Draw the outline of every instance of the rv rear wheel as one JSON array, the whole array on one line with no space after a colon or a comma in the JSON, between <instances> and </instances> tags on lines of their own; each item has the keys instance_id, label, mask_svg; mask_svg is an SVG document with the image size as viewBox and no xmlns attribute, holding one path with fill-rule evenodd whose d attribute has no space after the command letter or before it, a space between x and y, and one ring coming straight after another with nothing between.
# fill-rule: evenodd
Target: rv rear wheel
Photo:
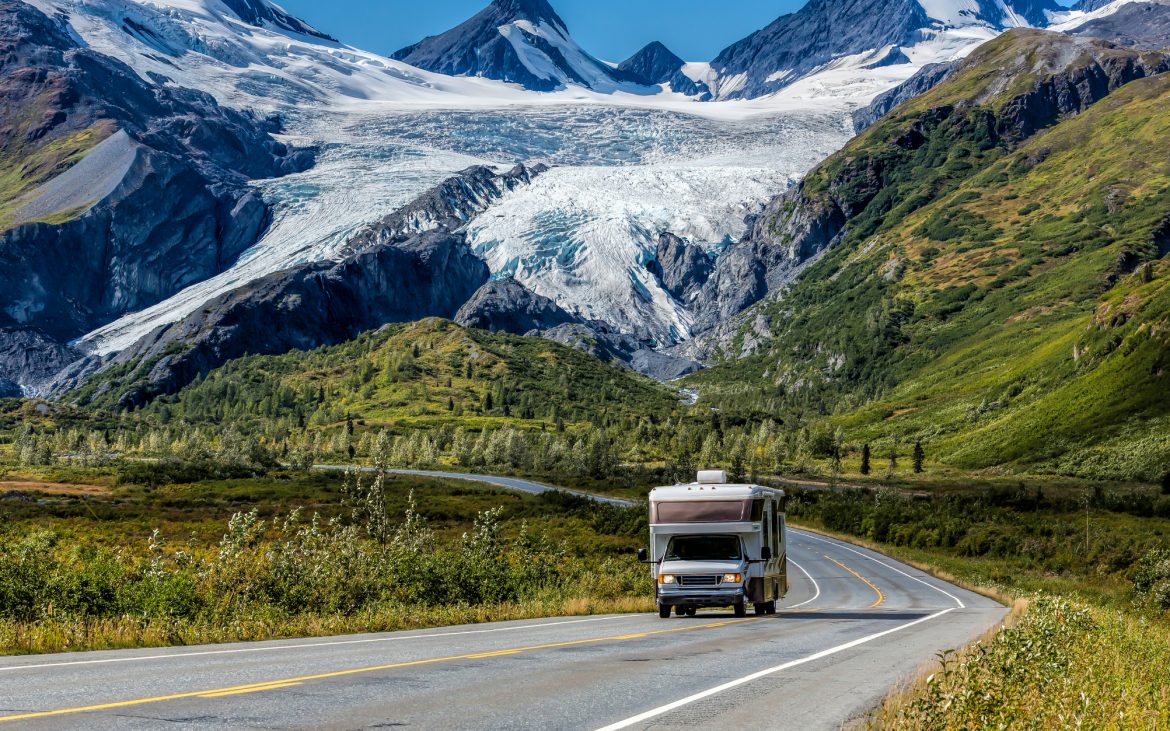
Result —
<instances>
[{"instance_id":1,"label":"rv rear wheel","mask_svg":"<svg viewBox=\"0 0 1170 731\"><path fill-rule=\"evenodd\" d=\"M665 619L670 617L671 610L670 606L666 605L659 605L659 614L660 618Z\"/></svg>"},{"instance_id":2,"label":"rv rear wheel","mask_svg":"<svg viewBox=\"0 0 1170 731\"><path fill-rule=\"evenodd\" d=\"M767 603L766 610L766 614L776 614L777 610L776 601L772 600Z\"/></svg>"},{"instance_id":3,"label":"rv rear wheel","mask_svg":"<svg viewBox=\"0 0 1170 731\"><path fill-rule=\"evenodd\" d=\"M735 617L746 617L746 605L742 600L733 605Z\"/></svg>"},{"instance_id":4,"label":"rv rear wheel","mask_svg":"<svg viewBox=\"0 0 1170 731\"><path fill-rule=\"evenodd\" d=\"M695 616L698 610L694 607L688 607L686 611L686 616L691 617Z\"/></svg>"},{"instance_id":5,"label":"rv rear wheel","mask_svg":"<svg viewBox=\"0 0 1170 731\"><path fill-rule=\"evenodd\" d=\"M675 608L676 617L677 616L681 617L687 615L687 608L682 605L678 605Z\"/></svg>"},{"instance_id":6,"label":"rv rear wheel","mask_svg":"<svg viewBox=\"0 0 1170 731\"><path fill-rule=\"evenodd\" d=\"M754 613L759 616L768 613L767 608L767 604L763 602L758 602L753 605Z\"/></svg>"}]
</instances>

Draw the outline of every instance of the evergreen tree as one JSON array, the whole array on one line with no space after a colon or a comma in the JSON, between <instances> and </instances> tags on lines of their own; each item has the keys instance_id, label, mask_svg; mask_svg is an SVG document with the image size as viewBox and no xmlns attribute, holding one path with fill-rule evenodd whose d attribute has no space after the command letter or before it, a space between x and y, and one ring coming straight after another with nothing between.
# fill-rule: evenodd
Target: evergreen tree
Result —
<instances>
[{"instance_id":1,"label":"evergreen tree","mask_svg":"<svg viewBox=\"0 0 1170 731\"><path fill-rule=\"evenodd\" d=\"M871 447L869 443L863 444L861 459L860 473L863 475L869 475L871 471Z\"/></svg>"},{"instance_id":2,"label":"evergreen tree","mask_svg":"<svg viewBox=\"0 0 1170 731\"><path fill-rule=\"evenodd\" d=\"M745 479L745 467L742 455L738 449L733 452L731 463L731 473L730 478L732 483L742 483Z\"/></svg>"},{"instance_id":3,"label":"evergreen tree","mask_svg":"<svg viewBox=\"0 0 1170 731\"><path fill-rule=\"evenodd\" d=\"M491 391L486 391L483 398L483 408L485 412L490 412L494 407L493 397Z\"/></svg>"},{"instance_id":4,"label":"evergreen tree","mask_svg":"<svg viewBox=\"0 0 1170 731\"><path fill-rule=\"evenodd\" d=\"M1161 482L1161 491L1163 495L1170 495L1170 471L1167 471L1163 476Z\"/></svg>"},{"instance_id":5,"label":"evergreen tree","mask_svg":"<svg viewBox=\"0 0 1170 731\"><path fill-rule=\"evenodd\" d=\"M833 436L832 443L830 449L830 462L831 482L835 486L842 470L842 454L843 448L841 442L841 433L838 429Z\"/></svg>"},{"instance_id":6,"label":"evergreen tree","mask_svg":"<svg viewBox=\"0 0 1170 731\"><path fill-rule=\"evenodd\" d=\"M920 440L916 440L914 445L913 454L913 469L914 473L918 474L922 473L925 454Z\"/></svg>"}]
</instances>

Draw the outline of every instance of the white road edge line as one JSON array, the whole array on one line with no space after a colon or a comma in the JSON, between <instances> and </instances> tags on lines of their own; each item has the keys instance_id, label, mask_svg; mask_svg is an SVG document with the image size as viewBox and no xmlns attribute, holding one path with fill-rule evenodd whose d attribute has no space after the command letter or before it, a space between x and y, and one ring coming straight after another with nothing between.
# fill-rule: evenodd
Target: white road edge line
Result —
<instances>
[{"instance_id":1,"label":"white road edge line","mask_svg":"<svg viewBox=\"0 0 1170 731\"><path fill-rule=\"evenodd\" d=\"M957 609L952 607L896 627L831 648L818 652L814 654L754 673L645 712L599 729L596 731L617 731L656 717L686 705L753 681L785 670L830 656L945 615Z\"/></svg>"},{"instance_id":2,"label":"white road edge line","mask_svg":"<svg viewBox=\"0 0 1170 731\"><path fill-rule=\"evenodd\" d=\"M943 594L956 602L957 608L962 609L966 608L964 603L957 597L949 592L931 583L912 575L878 559L860 552L846 545L840 541L826 539L804 531L793 529L793 531L801 534L808 538L832 545L841 548L886 567L906 577L918 582Z\"/></svg>"},{"instance_id":3,"label":"white road edge line","mask_svg":"<svg viewBox=\"0 0 1170 731\"><path fill-rule=\"evenodd\" d=\"M815 589L815 593L813 597L801 603L788 607L781 607L782 610L792 610L810 603L814 601L820 596L821 590L819 585L807 570L789 557L788 561L798 568L812 583Z\"/></svg>"},{"instance_id":4,"label":"white road edge line","mask_svg":"<svg viewBox=\"0 0 1170 731\"><path fill-rule=\"evenodd\" d=\"M636 614L600 617L497 628L421 634L414 635L331 641L260 647L250 647L180 653L161 654L145 656L124 657L0 667L0 672L58 667L143 661L179 659L204 656L251 653L350 645L395 642L417 639L427 639L443 637L515 631L574 624L617 620L641 616Z\"/></svg>"}]
</instances>

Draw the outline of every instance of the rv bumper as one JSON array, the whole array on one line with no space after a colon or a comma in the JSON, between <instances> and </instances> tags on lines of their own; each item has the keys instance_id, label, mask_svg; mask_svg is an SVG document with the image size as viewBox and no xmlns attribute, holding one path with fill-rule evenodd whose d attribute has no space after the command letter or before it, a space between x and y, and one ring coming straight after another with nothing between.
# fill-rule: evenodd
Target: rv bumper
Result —
<instances>
[{"instance_id":1,"label":"rv bumper","mask_svg":"<svg viewBox=\"0 0 1170 731\"><path fill-rule=\"evenodd\" d=\"M685 589L674 591L659 591L657 598L658 606L720 607L732 606L745 600L745 592L742 586L737 586L732 588L703 590Z\"/></svg>"}]
</instances>

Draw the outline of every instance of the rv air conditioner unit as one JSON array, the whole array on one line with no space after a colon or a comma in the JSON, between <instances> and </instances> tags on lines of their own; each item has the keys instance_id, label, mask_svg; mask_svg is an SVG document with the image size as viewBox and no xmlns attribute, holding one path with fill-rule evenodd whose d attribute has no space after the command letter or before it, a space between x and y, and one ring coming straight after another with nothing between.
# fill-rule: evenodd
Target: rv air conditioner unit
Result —
<instances>
[{"instance_id":1,"label":"rv air conditioner unit","mask_svg":"<svg viewBox=\"0 0 1170 731\"><path fill-rule=\"evenodd\" d=\"M697 475L697 482L700 484L727 484L728 479L726 471L722 470L700 470Z\"/></svg>"}]
</instances>

